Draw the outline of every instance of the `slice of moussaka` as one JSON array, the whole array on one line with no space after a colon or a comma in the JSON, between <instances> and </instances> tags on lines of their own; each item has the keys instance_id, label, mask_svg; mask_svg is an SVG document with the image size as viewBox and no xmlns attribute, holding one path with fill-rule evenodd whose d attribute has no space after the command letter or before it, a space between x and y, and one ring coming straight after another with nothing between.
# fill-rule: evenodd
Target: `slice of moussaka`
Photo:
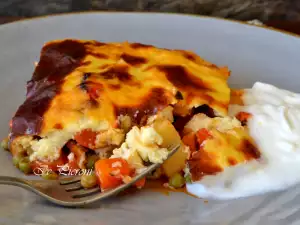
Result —
<instances>
[{"instance_id":1,"label":"slice of moussaka","mask_svg":"<svg viewBox=\"0 0 300 225\"><path fill-rule=\"evenodd\" d=\"M152 46L136 43L106 43L68 39L52 41L46 44L42 49L39 62L36 67L31 80L27 83L27 94L24 103L19 107L11 121L9 140L9 148L13 156L15 165L25 173L38 172L40 167L47 167L53 174L70 171L81 171L85 169L95 169L97 179L89 178L82 179L82 185L86 187L100 182L102 188L107 189L129 181L133 175L142 171L151 163L163 162L167 155L169 146L181 142L180 136L173 124L198 112L210 111L216 116L222 117L227 116L227 111L230 98L230 90L226 82L230 73L226 67L220 68L202 59L194 53L188 51L163 49ZM173 156L164 163L161 169L162 173L170 177L177 173L185 168L186 160L189 156L189 149L182 144L181 149ZM139 181L136 185L142 187L145 181Z\"/></svg>"}]
</instances>

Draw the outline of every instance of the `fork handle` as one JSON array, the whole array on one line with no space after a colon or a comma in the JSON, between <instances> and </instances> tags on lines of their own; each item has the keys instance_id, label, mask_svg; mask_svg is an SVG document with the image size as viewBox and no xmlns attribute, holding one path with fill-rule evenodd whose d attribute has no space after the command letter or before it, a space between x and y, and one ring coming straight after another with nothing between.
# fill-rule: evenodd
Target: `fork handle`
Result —
<instances>
[{"instance_id":1,"label":"fork handle","mask_svg":"<svg viewBox=\"0 0 300 225\"><path fill-rule=\"evenodd\" d=\"M26 180L20 178L7 176L0 176L0 184L7 185L12 185L21 187L26 188L30 185L29 184Z\"/></svg>"}]
</instances>

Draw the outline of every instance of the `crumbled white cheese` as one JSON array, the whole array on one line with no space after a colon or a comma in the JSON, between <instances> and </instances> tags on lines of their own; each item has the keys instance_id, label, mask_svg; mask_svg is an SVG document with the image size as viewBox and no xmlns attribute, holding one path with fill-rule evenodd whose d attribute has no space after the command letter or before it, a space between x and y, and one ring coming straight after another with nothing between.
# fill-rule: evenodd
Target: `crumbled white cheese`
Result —
<instances>
[{"instance_id":1,"label":"crumbled white cheese","mask_svg":"<svg viewBox=\"0 0 300 225\"><path fill-rule=\"evenodd\" d=\"M66 142L72 138L72 134L68 132L60 131L55 131L57 132L53 132L46 137L43 138L39 140L35 140L31 141L31 147L33 151L33 152L30 156L30 161L38 160L47 161L53 161L59 158L60 154L60 150L66 143Z\"/></svg>"},{"instance_id":2,"label":"crumbled white cheese","mask_svg":"<svg viewBox=\"0 0 300 225\"><path fill-rule=\"evenodd\" d=\"M126 142L130 148L136 149L141 157L144 161L149 161L153 163L161 163L167 158L168 154L168 150L165 148L158 147L162 142L162 138L152 127L148 126L146 127L142 127L142 130L137 127L133 127L131 131L127 134L126 138ZM149 140L144 140L146 139L141 137L149 137Z\"/></svg>"},{"instance_id":3,"label":"crumbled white cheese","mask_svg":"<svg viewBox=\"0 0 300 225\"><path fill-rule=\"evenodd\" d=\"M99 133L96 137L95 143L94 144L97 148L101 148L105 147L109 145L117 145L119 146L124 140L125 135L123 130L119 129L112 129L112 128L105 131Z\"/></svg>"},{"instance_id":4,"label":"crumbled white cheese","mask_svg":"<svg viewBox=\"0 0 300 225\"><path fill-rule=\"evenodd\" d=\"M148 145L152 145L156 144L161 145L163 141L163 138L157 133L153 127L142 127L140 130L140 139L143 144ZM133 138L135 137L131 136L133 133L130 133L128 139ZM136 130L135 128L135 132L138 132L137 128Z\"/></svg>"},{"instance_id":5,"label":"crumbled white cheese","mask_svg":"<svg viewBox=\"0 0 300 225\"><path fill-rule=\"evenodd\" d=\"M120 157L128 161L131 166L135 168L143 168L143 161L149 161L153 163L161 163L167 158L168 154L168 150L166 148L162 148L158 145L161 145L163 140L161 136L157 133L153 127L149 126L142 127L141 129L135 126L128 132L126 138L125 143L122 144L120 148L115 149L113 152L112 158Z\"/></svg>"},{"instance_id":6,"label":"crumbled white cheese","mask_svg":"<svg viewBox=\"0 0 300 225\"><path fill-rule=\"evenodd\" d=\"M239 120L237 120L234 116L233 118L229 117L219 117L211 118L205 115L205 114L200 113L195 115L194 115L192 119L189 121L185 127L185 130L191 130L195 132L196 132L201 129L204 128L209 130L214 128L221 132L227 132L237 127L241 127L241 124Z\"/></svg>"},{"instance_id":7,"label":"crumbled white cheese","mask_svg":"<svg viewBox=\"0 0 300 225\"><path fill-rule=\"evenodd\" d=\"M113 156L112 154L111 158L122 158L126 160L132 168L138 169L140 168L144 168L143 162L141 158L136 150L128 147L127 143L123 143L120 148L113 150Z\"/></svg>"}]
</instances>

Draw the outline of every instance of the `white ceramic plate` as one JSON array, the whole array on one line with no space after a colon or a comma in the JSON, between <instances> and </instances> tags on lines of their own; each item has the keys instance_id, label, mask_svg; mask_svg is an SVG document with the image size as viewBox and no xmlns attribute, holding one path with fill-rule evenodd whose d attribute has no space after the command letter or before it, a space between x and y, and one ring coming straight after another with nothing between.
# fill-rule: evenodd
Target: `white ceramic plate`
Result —
<instances>
[{"instance_id":1,"label":"white ceramic plate","mask_svg":"<svg viewBox=\"0 0 300 225\"><path fill-rule=\"evenodd\" d=\"M213 18L164 14L116 13L90 13L88 14L65 15L24 21L0 26L0 98L1 102L0 137L7 135L8 129L8 122L19 105L25 99L25 82L30 79L34 68L34 61L38 60L41 47L47 41L64 38L94 39L105 42L121 41L139 42L156 45L160 47L193 50L204 58L219 65L228 65L232 72L229 84L233 87L251 87L255 81L267 82L290 90L299 92L300 82L300 38L282 33L258 27ZM300 224L300 187L296 187L283 192L278 192L265 195L223 202L199 200L180 193L175 193L168 197L158 193L141 191L133 195L108 200L84 209L66 209L49 204L33 194L16 187L0 186L0 224L11 225L59 225L63 224L112 225L150 224L161 225L174 225L197 224L217 225L260 224L266 225L289 224ZM0 151L0 175L22 176L12 165L11 158L8 153Z\"/></svg>"}]
</instances>

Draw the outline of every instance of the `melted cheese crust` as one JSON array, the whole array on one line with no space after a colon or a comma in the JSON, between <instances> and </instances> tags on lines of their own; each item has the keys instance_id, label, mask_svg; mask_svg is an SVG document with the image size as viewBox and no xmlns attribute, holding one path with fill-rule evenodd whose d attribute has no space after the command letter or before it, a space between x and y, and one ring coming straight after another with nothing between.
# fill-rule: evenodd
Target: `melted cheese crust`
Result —
<instances>
[{"instance_id":1,"label":"melted cheese crust","mask_svg":"<svg viewBox=\"0 0 300 225\"><path fill-rule=\"evenodd\" d=\"M118 114L134 113L128 111L140 108L146 110L160 106L164 107L170 104L175 104L179 101L190 109L204 104L208 105L220 115L226 115L229 101L230 91L226 82L230 72L225 68L219 68L203 60L191 52L183 51L160 49L150 46L125 43L112 43L100 45L92 41L87 42L81 41L85 46L87 53L81 64L65 77L60 93L56 95L47 111L44 115L44 121L41 133L45 134L54 128L59 124L65 127L71 123L75 123L85 117L98 123L103 120L108 121L112 127L115 125ZM181 100L175 99L179 92L183 96ZM92 102L89 92L95 91ZM157 106L153 105L147 105L148 103L157 104ZM88 78L84 80L84 76L88 74ZM86 86L86 91L81 87Z\"/></svg>"},{"instance_id":2,"label":"melted cheese crust","mask_svg":"<svg viewBox=\"0 0 300 225\"><path fill-rule=\"evenodd\" d=\"M120 127L120 117L129 116L132 125L143 126L153 116L158 114L171 105L184 109L177 112L189 110L202 105L207 105L212 108L217 115L223 116L227 115L227 110L230 99L230 90L226 82L230 73L227 68L220 68L206 61L190 51L161 49L156 47L137 43L102 43L95 41L73 40L56 40L45 44L41 52L40 60L36 67L32 80L28 82L26 99L17 112L12 121L12 129L11 134L13 142L21 139L15 138L26 135L39 136L40 140L31 141L33 154L31 159L42 159L53 160L57 158L60 150L66 142L83 129L90 129L94 131L103 131Z\"/></svg>"}]
</instances>

